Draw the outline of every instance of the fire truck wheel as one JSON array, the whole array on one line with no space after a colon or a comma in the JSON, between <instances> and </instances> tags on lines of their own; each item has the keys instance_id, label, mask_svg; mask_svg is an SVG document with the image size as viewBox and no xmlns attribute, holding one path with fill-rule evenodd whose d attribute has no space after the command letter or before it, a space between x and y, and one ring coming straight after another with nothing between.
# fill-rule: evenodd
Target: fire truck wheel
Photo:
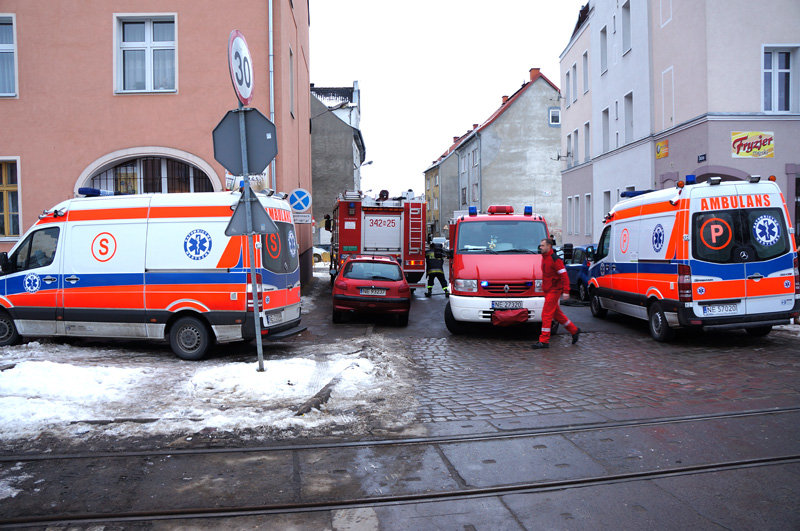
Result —
<instances>
[{"instance_id":1,"label":"fire truck wheel","mask_svg":"<svg viewBox=\"0 0 800 531\"><path fill-rule=\"evenodd\" d=\"M5 312L0 312L0 346L7 346L14 345L20 342L21 338L10 315Z\"/></svg>"},{"instance_id":2,"label":"fire truck wheel","mask_svg":"<svg viewBox=\"0 0 800 531\"><path fill-rule=\"evenodd\" d=\"M604 318L607 314L607 310L602 307L600 299L596 294L592 293L590 296L590 309L593 316L597 318Z\"/></svg>"},{"instance_id":3,"label":"fire truck wheel","mask_svg":"<svg viewBox=\"0 0 800 531\"><path fill-rule=\"evenodd\" d=\"M653 302L648 311L649 320L648 318L650 333L653 339L660 342L665 342L672 338L674 331L669 327L664 313L659 302Z\"/></svg>"},{"instance_id":4,"label":"fire truck wheel","mask_svg":"<svg viewBox=\"0 0 800 531\"><path fill-rule=\"evenodd\" d=\"M180 317L173 325L170 330L170 345L174 353L180 358L186 360L199 360L203 358L207 352L210 346L210 338L208 330L204 324L198 319L193 317Z\"/></svg>"},{"instance_id":5,"label":"fire truck wheel","mask_svg":"<svg viewBox=\"0 0 800 531\"><path fill-rule=\"evenodd\" d=\"M452 313L451 307L449 301L446 305L444 314L445 318L445 323L448 330L451 334L455 335L459 335L465 333L466 329L466 325L462 322L456 320Z\"/></svg>"},{"instance_id":6,"label":"fire truck wheel","mask_svg":"<svg viewBox=\"0 0 800 531\"><path fill-rule=\"evenodd\" d=\"M762 326L750 328L747 328L746 331L749 335L756 337L763 337L769 334L772 329L772 325L765 325L767 326Z\"/></svg>"},{"instance_id":7,"label":"fire truck wheel","mask_svg":"<svg viewBox=\"0 0 800 531\"><path fill-rule=\"evenodd\" d=\"M398 314L398 322L399 326L407 326L409 321L409 313L407 312L402 314Z\"/></svg>"}]
</instances>

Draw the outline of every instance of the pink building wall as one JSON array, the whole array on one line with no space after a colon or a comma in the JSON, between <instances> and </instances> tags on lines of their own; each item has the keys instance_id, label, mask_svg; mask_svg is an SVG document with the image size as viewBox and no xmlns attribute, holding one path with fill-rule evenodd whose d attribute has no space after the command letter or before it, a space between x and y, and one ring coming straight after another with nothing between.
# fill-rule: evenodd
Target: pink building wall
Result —
<instances>
[{"instance_id":1,"label":"pink building wall","mask_svg":"<svg viewBox=\"0 0 800 531\"><path fill-rule=\"evenodd\" d=\"M230 80L227 61L227 40L232 29L239 29L246 37L254 64L254 97L251 104L269 117L269 29L267 0L242 0L232 3L209 0L75 0L3 0L0 13L15 15L18 73L18 97L0 98L0 157L19 157L20 229L24 234L42 210L73 196L78 179L96 160L122 150L152 146L183 152L202 161L217 189L224 189L225 170L213 157L212 130L227 111L238 105ZM297 187L311 189L308 79L308 1L274 0L276 124L278 130L277 189L288 192ZM115 94L115 14L170 14L175 16L176 52L176 89L175 93ZM289 114L289 45L295 56L295 114ZM299 226L301 253L311 247L310 226ZM0 242L0 250L9 250L14 241Z\"/></svg>"}]
</instances>

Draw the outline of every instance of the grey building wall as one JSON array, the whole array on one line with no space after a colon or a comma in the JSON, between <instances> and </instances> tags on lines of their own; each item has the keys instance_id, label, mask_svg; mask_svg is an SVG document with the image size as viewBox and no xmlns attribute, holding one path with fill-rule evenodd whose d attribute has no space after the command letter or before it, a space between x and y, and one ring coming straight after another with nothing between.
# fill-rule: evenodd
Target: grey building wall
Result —
<instances>
[{"instance_id":1,"label":"grey building wall","mask_svg":"<svg viewBox=\"0 0 800 531\"><path fill-rule=\"evenodd\" d=\"M448 237L449 233L448 225L449 221L453 216L453 211L460 210L459 203L458 178L458 156L454 153L452 153L439 163L440 193L439 205L441 218L440 231L439 235Z\"/></svg>"},{"instance_id":2,"label":"grey building wall","mask_svg":"<svg viewBox=\"0 0 800 531\"><path fill-rule=\"evenodd\" d=\"M312 214L316 222L313 241L315 245L320 243L321 233L324 229L324 215L332 212L336 198L340 192L357 188L360 183L354 183L354 171L363 159L363 152L357 157L354 153L355 135L359 132L336 115L312 93L311 98L311 116L312 196Z\"/></svg>"},{"instance_id":3,"label":"grey building wall","mask_svg":"<svg viewBox=\"0 0 800 531\"><path fill-rule=\"evenodd\" d=\"M543 79L539 78L514 100L507 103L508 107L494 122L480 128L475 136L458 148L459 160L467 166L461 168L461 186L467 181L472 189L467 189L467 203L484 211L492 204L507 204L513 206L516 212L521 212L525 205L532 205L535 213L543 215L547 221L551 232L558 241L562 241L561 181L560 164L555 158L560 146L560 128L549 124L549 109L558 102L559 92ZM478 202L473 200L474 186L477 179L478 185ZM478 164L473 160L478 153Z\"/></svg>"}]
</instances>

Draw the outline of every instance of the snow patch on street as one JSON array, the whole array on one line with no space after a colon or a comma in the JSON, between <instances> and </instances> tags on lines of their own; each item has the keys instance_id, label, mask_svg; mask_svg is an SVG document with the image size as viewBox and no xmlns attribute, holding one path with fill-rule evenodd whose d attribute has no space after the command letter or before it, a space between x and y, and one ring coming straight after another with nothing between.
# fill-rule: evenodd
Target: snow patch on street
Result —
<instances>
[{"instance_id":1,"label":"snow patch on street","mask_svg":"<svg viewBox=\"0 0 800 531\"><path fill-rule=\"evenodd\" d=\"M146 343L118 348L73 345L44 341L0 349L0 441L33 438L45 433L57 437L123 437L196 433L205 430L318 430L328 428L345 428L363 420L365 415L385 415L388 424L399 424L407 407L407 384L397 381L397 365L405 360L398 345L378 335L365 337L321 345L302 344L265 347L265 372L257 372L254 352L250 355L247 347L238 347L241 352L196 362L181 361L163 349L149 350ZM336 382L328 404L301 417L294 416L297 408L335 378ZM387 412L375 411L375 398L385 393L395 398L384 401ZM13 497L13 487L0 483L0 489Z\"/></svg>"}]
</instances>

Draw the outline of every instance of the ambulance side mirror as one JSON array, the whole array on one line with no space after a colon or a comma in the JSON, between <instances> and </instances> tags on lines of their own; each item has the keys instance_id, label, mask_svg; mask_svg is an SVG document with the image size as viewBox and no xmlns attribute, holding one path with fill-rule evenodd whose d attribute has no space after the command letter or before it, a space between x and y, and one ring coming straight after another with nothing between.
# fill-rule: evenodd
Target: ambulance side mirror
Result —
<instances>
[{"instance_id":1,"label":"ambulance side mirror","mask_svg":"<svg viewBox=\"0 0 800 531\"><path fill-rule=\"evenodd\" d=\"M5 274L11 273L13 269L12 264L9 260L6 252L2 252L0 255L0 270L2 270L2 273Z\"/></svg>"},{"instance_id":2,"label":"ambulance side mirror","mask_svg":"<svg viewBox=\"0 0 800 531\"><path fill-rule=\"evenodd\" d=\"M585 252L586 250L586 259L591 262L595 262L594 261L595 250L593 246L587 246Z\"/></svg>"}]
</instances>

